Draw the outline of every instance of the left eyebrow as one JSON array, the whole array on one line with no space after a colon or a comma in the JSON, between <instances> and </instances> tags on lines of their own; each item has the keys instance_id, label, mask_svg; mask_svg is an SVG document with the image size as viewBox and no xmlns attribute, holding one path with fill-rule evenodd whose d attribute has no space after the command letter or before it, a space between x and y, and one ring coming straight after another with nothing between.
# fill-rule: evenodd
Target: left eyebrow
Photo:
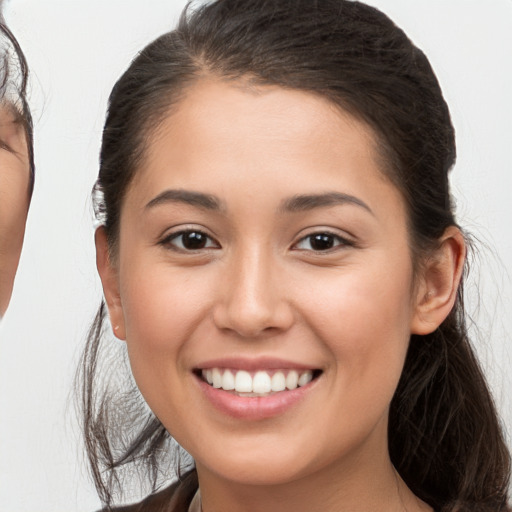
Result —
<instances>
[{"instance_id":1,"label":"left eyebrow","mask_svg":"<svg viewBox=\"0 0 512 512\"><path fill-rule=\"evenodd\" d=\"M146 204L145 208L146 210L154 208L160 205L172 203L179 203L186 204L204 209L214 211L220 211L222 207L221 201L215 196L194 191L179 189L169 189L161 193Z\"/></svg>"},{"instance_id":2,"label":"left eyebrow","mask_svg":"<svg viewBox=\"0 0 512 512\"><path fill-rule=\"evenodd\" d=\"M338 205L351 204L363 208L373 215L375 215L368 205L360 199L354 196L348 194L337 192L329 192L318 194L296 195L284 201L278 209L283 212L292 212L290 213L306 211L318 208Z\"/></svg>"}]
</instances>

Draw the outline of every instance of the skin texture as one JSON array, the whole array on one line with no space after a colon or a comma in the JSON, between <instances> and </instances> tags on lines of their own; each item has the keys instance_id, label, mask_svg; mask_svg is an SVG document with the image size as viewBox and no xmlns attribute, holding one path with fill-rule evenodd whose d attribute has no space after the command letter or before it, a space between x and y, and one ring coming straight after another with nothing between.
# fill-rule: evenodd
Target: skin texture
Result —
<instances>
[{"instance_id":1,"label":"skin texture","mask_svg":"<svg viewBox=\"0 0 512 512\"><path fill-rule=\"evenodd\" d=\"M5 312L10 300L22 247L28 210L30 201L29 193L30 167L25 132L21 124L16 122L16 118L10 106L0 103L0 318Z\"/></svg>"},{"instance_id":2,"label":"skin texture","mask_svg":"<svg viewBox=\"0 0 512 512\"><path fill-rule=\"evenodd\" d=\"M464 257L464 243L457 229L449 229L416 276L413 271L405 207L398 189L380 172L371 129L314 95L272 87L250 88L246 84L204 79L192 86L153 136L144 161L126 195L122 208L119 244L111 259L103 228L96 231L97 261L115 334L126 341L134 377L146 401L173 436L196 460L204 512L273 510L278 502L280 511L364 511L431 510L406 488L390 464L387 446L387 411L403 367L410 334L430 332L440 324L452 307ZM206 399L193 372L213 359L234 357L249 361L265 356L322 371L298 403L275 417L250 421L223 414ZM329 193L347 194L357 200L290 211L284 208L294 196ZM215 196L220 204L218 210L174 200L147 204L167 190L187 190ZM205 248L187 252L176 234L185 229L199 230L209 237ZM313 251L310 235L331 232L333 247L325 251Z\"/></svg>"}]
</instances>

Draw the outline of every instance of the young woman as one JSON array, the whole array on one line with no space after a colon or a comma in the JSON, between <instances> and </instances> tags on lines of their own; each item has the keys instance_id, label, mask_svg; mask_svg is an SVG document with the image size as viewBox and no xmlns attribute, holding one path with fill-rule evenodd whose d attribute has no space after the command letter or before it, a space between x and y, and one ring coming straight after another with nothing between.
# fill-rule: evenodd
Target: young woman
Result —
<instances>
[{"instance_id":1,"label":"young woman","mask_svg":"<svg viewBox=\"0 0 512 512\"><path fill-rule=\"evenodd\" d=\"M31 116L26 100L26 91L28 70L24 56L16 40L4 23L0 10L0 319L4 315L10 300L22 247L29 204L32 193L34 174L32 128Z\"/></svg>"},{"instance_id":2,"label":"young woman","mask_svg":"<svg viewBox=\"0 0 512 512\"><path fill-rule=\"evenodd\" d=\"M177 28L143 49L113 89L104 131L95 201L101 226L96 233L97 262L113 332L124 344L111 350L105 326L106 309L102 306L90 333L81 371L86 445L97 487L107 511L135 474L149 495L141 503L115 510L228 512L235 511L506 511L510 459L492 400L467 338L462 295L466 242L454 218L447 175L455 160L454 134L447 105L427 59L384 14L363 4L344 0L219 0L185 12ZM125 349L136 386L112 368ZM180 480L167 487L175 465Z\"/></svg>"}]
</instances>

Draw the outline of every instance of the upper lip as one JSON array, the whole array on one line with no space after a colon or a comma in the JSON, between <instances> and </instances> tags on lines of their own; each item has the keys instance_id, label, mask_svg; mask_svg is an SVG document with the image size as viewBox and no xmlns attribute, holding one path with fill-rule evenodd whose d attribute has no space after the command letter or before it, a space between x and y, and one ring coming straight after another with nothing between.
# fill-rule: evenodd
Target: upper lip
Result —
<instances>
[{"instance_id":1,"label":"upper lip","mask_svg":"<svg viewBox=\"0 0 512 512\"><path fill-rule=\"evenodd\" d=\"M204 370L212 368L226 368L249 371L271 369L310 370L319 369L319 368L311 365L278 358L270 357L244 358L240 357L236 358L229 357L231 358L224 358L212 359L199 363L194 367L197 369Z\"/></svg>"}]
</instances>

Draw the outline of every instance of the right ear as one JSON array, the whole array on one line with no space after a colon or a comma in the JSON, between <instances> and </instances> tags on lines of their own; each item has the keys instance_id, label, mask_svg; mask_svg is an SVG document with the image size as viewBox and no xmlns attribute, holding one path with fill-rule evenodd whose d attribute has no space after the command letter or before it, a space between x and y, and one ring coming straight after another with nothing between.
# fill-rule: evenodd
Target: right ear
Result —
<instances>
[{"instance_id":1,"label":"right ear","mask_svg":"<svg viewBox=\"0 0 512 512\"><path fill-rule=\"evenodd\" d=\"M96 255L96 263L98 272L102 282L103 290L109 313L110 320L114 334L118 339L125 340L126 335L125 330L124 316L120 294L117 268L112 264L106 232L104 227L101 226L96 229L95 235Z\"/></svg>"}]
</instances>

